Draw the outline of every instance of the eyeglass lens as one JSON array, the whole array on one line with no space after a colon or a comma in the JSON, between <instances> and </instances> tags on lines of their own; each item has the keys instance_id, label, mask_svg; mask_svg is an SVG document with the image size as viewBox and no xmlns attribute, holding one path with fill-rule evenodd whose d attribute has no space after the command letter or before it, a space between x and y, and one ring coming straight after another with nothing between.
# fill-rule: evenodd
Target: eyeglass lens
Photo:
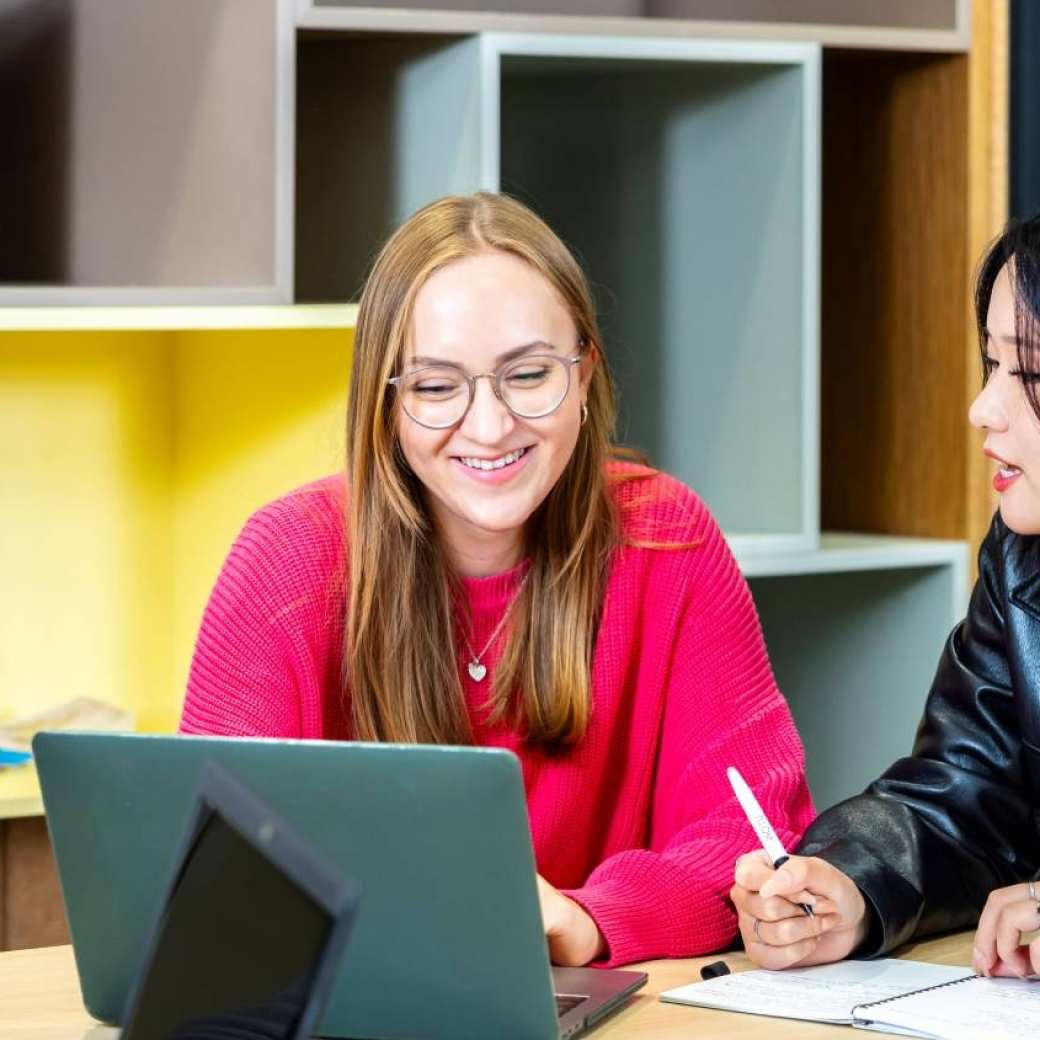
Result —
<instances>
[{"instance_id":1,"label":"eyeglass lens","mask_svg":"<svg viewBox=\"0 0 1040 1040\"><path fill-rule=\"evenodd\" d=\"M565 360L548 355L537 355L519 359L500 370L497 375L498 391L504 403L516 415L526 418L535 418L547 415L558 407L566 395L569 384L569 366ZM399 384L401 403L410 417L424 425L437 428L451 426L461 420L469 407L472 390L471 382L459 369L449 366L435 366L420 369L405 376Z\"/></svg>"}]
</instances>

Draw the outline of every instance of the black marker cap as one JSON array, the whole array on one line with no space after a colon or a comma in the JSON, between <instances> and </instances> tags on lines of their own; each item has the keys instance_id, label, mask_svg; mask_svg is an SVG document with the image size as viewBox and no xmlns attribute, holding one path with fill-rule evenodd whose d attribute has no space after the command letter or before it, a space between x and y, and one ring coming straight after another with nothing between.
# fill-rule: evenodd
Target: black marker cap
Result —
<instances>
[{"instance_id":1,"label":"black marker cap","mask_svg":"<svg viewBox=\"0 0 1040 1040\"><path fill-rule=\"evenodd\" d=\"M718 960L702 967L700 973L702 980L708 980L730 974L730 970L727 964L723 960Z\"/></svg>"}]
</instances>

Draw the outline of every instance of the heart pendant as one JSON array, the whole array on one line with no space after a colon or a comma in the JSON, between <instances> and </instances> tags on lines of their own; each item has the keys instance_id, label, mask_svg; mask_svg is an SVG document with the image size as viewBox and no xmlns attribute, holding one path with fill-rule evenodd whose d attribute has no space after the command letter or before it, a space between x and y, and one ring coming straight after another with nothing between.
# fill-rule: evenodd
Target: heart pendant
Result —
<instances>
[{"instance_id":1,"label":"heart pendant","mask_svg":"<svg viewBox=\"0 0 1040 1040\"><path fill-rule=\"evenodd\" d=\"M476 682L481 682L485 677L487 673L487 669L485 665L475 660L471 660L467 666L470 677Z\"/></svg>"}]
</instances>

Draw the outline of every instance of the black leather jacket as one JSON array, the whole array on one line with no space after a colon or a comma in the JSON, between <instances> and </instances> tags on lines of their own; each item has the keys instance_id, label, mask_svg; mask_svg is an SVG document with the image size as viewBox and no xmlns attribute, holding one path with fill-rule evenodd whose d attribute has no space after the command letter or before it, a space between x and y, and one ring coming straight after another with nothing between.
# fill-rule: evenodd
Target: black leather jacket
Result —
<instances>
[{"instance_id":1,"label":"black leather jacket","mask_svg":"<svg viewBox=\"0 0 1040 1040\"><path fill-rule=\"evenodd\" d=\"M944 647L911 756L899 760L863 793L824 812L808 830L797 851L832 862L856 881L872 910L872 926L860 955L880 955L916 936L974 925L990 890L1034 877L1040 864L1040 537L1018 535L1009 530L997 514L979 553L979 576L966 618L955 628Z\"/></svg>"}]
</instances>

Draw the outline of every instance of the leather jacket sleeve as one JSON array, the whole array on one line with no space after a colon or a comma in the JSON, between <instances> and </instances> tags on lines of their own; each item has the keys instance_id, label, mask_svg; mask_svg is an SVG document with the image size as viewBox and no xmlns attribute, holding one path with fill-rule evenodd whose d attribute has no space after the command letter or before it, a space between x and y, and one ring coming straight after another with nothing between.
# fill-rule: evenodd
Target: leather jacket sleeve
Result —
<instances>
[{"instance_id":1,"label":"leather jacket sleeve","mask_svg":"<svg viewBox=\"0 0 1040 1040\"><path fill-rule=\"evenodd\" d=\"M1003 540L1011 535L997 516L979 552L979 575L966 618L954 629L943 650L911 756L899 760L863 793L824 812L809 829L798 848L799 854L822 857L850 876L864 893L872 918L870 931L859 955L880 955L916 936L974 925L990 890L1033 876L1040 856L1024 768L1020 726L1009 671L1005 632L1005 594Z\"/></svg>"}]
</instances>

